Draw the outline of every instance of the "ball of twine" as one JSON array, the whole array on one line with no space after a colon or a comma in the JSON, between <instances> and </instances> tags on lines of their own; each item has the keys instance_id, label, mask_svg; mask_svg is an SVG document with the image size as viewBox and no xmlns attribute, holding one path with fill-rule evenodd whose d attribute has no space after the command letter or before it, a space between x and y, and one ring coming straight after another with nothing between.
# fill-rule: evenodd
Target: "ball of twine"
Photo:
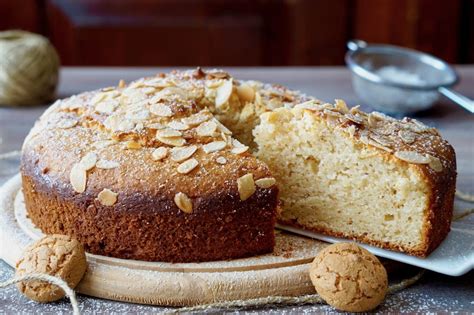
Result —
<instances>
[{"instance_id":1,"label":"ball of twine","mask_svg":"<svg viewBox=\"0 0 474 315\"><path fill-rule=\"evenodd\" d=\"M19 106L40 104L49 101L54 97L58 79L59 66L60 64L58 55L56 51L49 41L44 37L40 35L18 30L11 30L9 31L0 32L0 105L13 106Z\"/></svg>"}]
</instances>

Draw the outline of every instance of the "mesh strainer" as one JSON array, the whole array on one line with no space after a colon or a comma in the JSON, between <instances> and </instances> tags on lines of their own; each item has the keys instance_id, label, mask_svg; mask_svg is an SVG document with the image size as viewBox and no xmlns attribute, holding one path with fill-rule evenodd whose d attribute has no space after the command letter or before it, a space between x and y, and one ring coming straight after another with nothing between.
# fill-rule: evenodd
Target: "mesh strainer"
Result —
<instances>
[{"instance_id":1,"label":"mesh strainer","mask_svg":"<svg viewBox=\"0 0 474 315\"><path fill-rule=\"evenodd\" d=\"M454 85L458 82L459 78L454 69L445 62L433 56L417 51L392 45L369 45L365 42L360 40L352 40L347 43L348 50L345 60L352 73L353 85L356 92L363 101L377 110L397 115L409 114L430 108L438 100L440 93L474 114L474 102L468 98L450 89Z\"/></svg>"}]
</instances>

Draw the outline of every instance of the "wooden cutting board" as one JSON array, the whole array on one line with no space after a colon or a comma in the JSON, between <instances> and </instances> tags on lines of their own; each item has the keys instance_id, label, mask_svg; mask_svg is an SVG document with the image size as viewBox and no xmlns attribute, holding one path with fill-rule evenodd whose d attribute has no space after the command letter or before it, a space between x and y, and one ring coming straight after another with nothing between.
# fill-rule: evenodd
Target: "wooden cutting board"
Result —
<instances>
[{"instance_id":1,"label":"wooden cutting board","mask_svg":"<svg viewBox=\"0 0 474 315\"><path fill-rule=\"evenodd\" d=\"M199 263L177 263L149 262L130 260L87 254L88 271L76 290L80 293L101 298L147 304L181 306L263 297L271 295L292 296L314 293L314 288L310 281L308 273L309 263L318 252L328 244L323 242L283 232L277 232L275 251L271 254L236 260ZM42 236L41 231L36 228L27 217L23 201L20 176L16 175L0 188L0 257L13 267L29 243Z\"/></svg>"}]
</instances>

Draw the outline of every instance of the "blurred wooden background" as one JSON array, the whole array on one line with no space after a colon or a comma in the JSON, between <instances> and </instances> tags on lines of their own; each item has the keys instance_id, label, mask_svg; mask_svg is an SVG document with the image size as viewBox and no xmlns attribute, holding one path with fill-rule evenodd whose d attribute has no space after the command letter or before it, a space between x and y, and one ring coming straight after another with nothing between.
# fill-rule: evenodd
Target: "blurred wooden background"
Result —
<instances>
[{"instance_id":1,"label":"blurred wooden background","mask_svg":"<svg viewBox=\"0 0 474 315\"><path fill-rule=\"evenodd\" d=\"M474 63L474 0L0 0L0 30L15 28L41 33L49 37L58 50L64 65L103 65L107 66L130 65L179 66L210 65L241 66L272 65L342 65L346 40L353 38L359 38L371 42L390 43L410 47L431 53L452 63Z\"/></svg>"}]
</instances>

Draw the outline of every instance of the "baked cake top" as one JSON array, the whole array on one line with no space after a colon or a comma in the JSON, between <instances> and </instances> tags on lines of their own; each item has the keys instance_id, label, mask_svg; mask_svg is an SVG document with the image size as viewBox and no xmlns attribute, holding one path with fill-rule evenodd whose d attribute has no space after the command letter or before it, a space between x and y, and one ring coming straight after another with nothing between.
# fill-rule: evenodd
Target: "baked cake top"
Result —
<instances>
[{"instance_id":1,"label":"baked cake top","mask_svg":"<svg viewBox=\"0 0 474 315\"><path fill-rule=\"evenodd\" d=\"M349 110L343 100L331 105L278 85L265 84L255 81L237 81L225 72L218 70L204 71L198 70L178 71L137 80L127 85L121 80L117 86L84 93L56 102L42 116L25 140L24 151L33 153L43 175L60 178L79 194L85 192L89 183L95 186L96 180L88 181L89 176L96 177L103 187L93 187L95 192L101 188L98 198L103 204L111 205L116 202L119 190L140 191L153 191L152 195L173 198L180 209L191 212L190 198L237 188L243 201L255 193L256 185L264 189L273 186L275 182L266 166L254 158L250 151L255 145L251 134L262 113L269 112L281 107L308 111L322 117L338 128L342 128L360 142L391 154L401 160L414 164L429 165L430 172L440 172L452 162L449 146L436 131L413 119L397 120L377 112L365 114L357 106ZM264 119L271 119L271 113L267 113Z\"/></svg>"}]
</instances>

